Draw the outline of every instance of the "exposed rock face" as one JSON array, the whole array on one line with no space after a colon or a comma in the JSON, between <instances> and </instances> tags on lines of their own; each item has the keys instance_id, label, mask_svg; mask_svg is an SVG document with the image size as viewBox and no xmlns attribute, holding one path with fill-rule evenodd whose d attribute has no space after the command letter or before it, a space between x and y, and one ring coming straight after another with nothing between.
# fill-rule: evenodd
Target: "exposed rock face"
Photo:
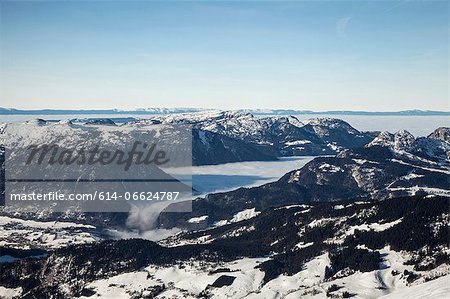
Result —
<instances>
[{"instance_id":1,"label":"exposed rock face","mask_svg":"<svg viewBox=\"0 0 450 299\"><path fill-rule=\"evenodd\" d=\"M103 125L112 126L116 126L116 124L113 120L109 119L89 119L84 123L87 125Z\"/></svg>"},{"instance_id":2,"label":"exposed rock face","mask_svg":"<svg viewBox=\"0 0 450 299\"><path fill-rule=\"evenodd\" d=\"M272 147L250 143L237 139L232 138L212 132L195 129L193 129L192 151L193 161L192 160L193 165L203 165L218 164L242 161L269 161L277 159L277 153Z\"/></svg>"},{"instance_id":3,"label":"exposed rock face","mask_svg":"<svg viewBox=\"0 0 450 299\"><path fill-rule=\"evenodd\" d=\"M428 137L429 138L439 139L445 141L450 142L450 128L448 127L440 127L430 134Z\"/></svg>"}]
</instances>

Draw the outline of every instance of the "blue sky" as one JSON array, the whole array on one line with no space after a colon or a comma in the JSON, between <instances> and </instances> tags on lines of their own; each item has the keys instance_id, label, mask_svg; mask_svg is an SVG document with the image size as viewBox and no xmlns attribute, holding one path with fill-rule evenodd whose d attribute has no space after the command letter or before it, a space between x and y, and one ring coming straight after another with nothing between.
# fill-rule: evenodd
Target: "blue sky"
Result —
<instances>
[{"instance_id":1,"label":"blue sky","mask_svg":"<svg viewBox=\"0 0 450 299\"><path fill-rule=\"evenodd\" d=\"M245 108L282 108L324 110L371 110L378 111L412 109L450 110L448 93L449 1L350 1L188 2L133 2L129 1L63 2L59 1L27 2L0 2L0 106L32 109L47 108L73 109L163 107L198 107L228 109Z\"/></svg>"}]
</instances>

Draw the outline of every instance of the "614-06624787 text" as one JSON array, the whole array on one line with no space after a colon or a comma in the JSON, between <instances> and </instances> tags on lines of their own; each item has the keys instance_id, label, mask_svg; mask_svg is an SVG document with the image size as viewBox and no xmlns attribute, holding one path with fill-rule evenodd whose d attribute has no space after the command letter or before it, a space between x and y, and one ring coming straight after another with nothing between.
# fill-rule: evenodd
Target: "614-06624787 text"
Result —
<instances>
[{"instance_id":1,"label":"614-06624787 text","mask_svg":"<svg viewBox=\"0 0 450 299\"><path fill-rule=\"evenodd\" d=\"M97 200L102 201L114 201L118 200L133 201L161 201L165 200L170 201L175 201L181 193L179 192L162 191L158 192L145 191L143 192L126 192L122 193L118 192L104 192L84 193L73 193L67 194L55 191L56 192L40 193L33 192L31 193L16 193L10 194L10 200L15 201L93 201Z\"/></svg>"}]
</instances>

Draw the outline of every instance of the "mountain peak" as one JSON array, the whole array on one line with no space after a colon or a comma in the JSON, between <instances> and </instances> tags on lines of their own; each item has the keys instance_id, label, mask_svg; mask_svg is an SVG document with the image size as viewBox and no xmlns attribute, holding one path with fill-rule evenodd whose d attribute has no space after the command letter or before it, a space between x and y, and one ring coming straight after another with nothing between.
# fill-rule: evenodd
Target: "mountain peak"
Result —
<instances>
[{"instance_id":1,"label":"mountain peak","mask_svg":"<svg viewBox=\"0 0 450 299\"><path fill-rule=\"evenodd\" d=\"M324 117L322 118L312 118L304 122L305 125L310 124L308 125L317 126L325 126L333 128L341 127L346 128L350 128L355 129L352 126L343 120L335 118L328 117Z\"/></svg>"},{"instance_id":2,"label":"mountain peak","mask_svg":"<svg viewBox=\"0 0 450 299\"><path fill-rule=\"evenodd\" d=\"M428 138L439 139L448 142L450 142L450 128L448 127L439 127L428 136Z\"/></svg>"},{"instance_id":3,"label":"mountain peak","mask_svg":"<svg viewBox=\"0 0 450 299\"><path fill-rule=\"evenodd\" d=\"M367 147L376 146L382 146L389 147L397 151L407 151L411 149L416 138L409 132L405 130L400 130L393 134L386 131L381 132L374 140L367 145Z\"/></svg>"},{"instance_id":4,"label":"mountain peak","mask_svg":"<svg viewBox=\"0 0 450 299\"><path fill-rule=\"evenodd\" d=\"M409 132L405 130L401 130L397 132L396 132L394 136L394 148L397 150L408 150L412 147L415 140L415 137Z\"/></svg>"}]
</instances>

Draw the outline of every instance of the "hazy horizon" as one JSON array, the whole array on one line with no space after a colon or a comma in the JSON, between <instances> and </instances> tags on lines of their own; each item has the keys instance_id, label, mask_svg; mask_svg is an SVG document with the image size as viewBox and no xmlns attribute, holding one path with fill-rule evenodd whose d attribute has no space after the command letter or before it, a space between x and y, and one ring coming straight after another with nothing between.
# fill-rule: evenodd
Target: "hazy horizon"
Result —
<instances>
[{"instance_id":1,"label":"hazy horizon","mask_svg":"<svg viewBox=\"0 0 450 299\"><path fill-rule=\"evenodd\" d=\"M82 108L78 109L74 108L52 108L42 107L44 108L23 109L15 107L10 107L0 106L0 109L23 111L31 112L34 111L89 111L95 112L96 111L117 111L117 113L122 112L152 112L152 109L159 110L192 110L192 112L223 111L243 111L266 112L270 113L272 111L292 111L310 113L323 113L336 112L343 113L347 112L352 113L387 113L416 112L429 112L450 113L450 110L422 109L413 108L401 110L381 110L377 111L373 110L346 110L340 109L318 110L313 110L297 108L246 108L224 109L215 108L193 107L189 106L183 107L133 107L122 109L115 107L107 107L95 109L86 109Z\"/></svg>"}]
</instances>

